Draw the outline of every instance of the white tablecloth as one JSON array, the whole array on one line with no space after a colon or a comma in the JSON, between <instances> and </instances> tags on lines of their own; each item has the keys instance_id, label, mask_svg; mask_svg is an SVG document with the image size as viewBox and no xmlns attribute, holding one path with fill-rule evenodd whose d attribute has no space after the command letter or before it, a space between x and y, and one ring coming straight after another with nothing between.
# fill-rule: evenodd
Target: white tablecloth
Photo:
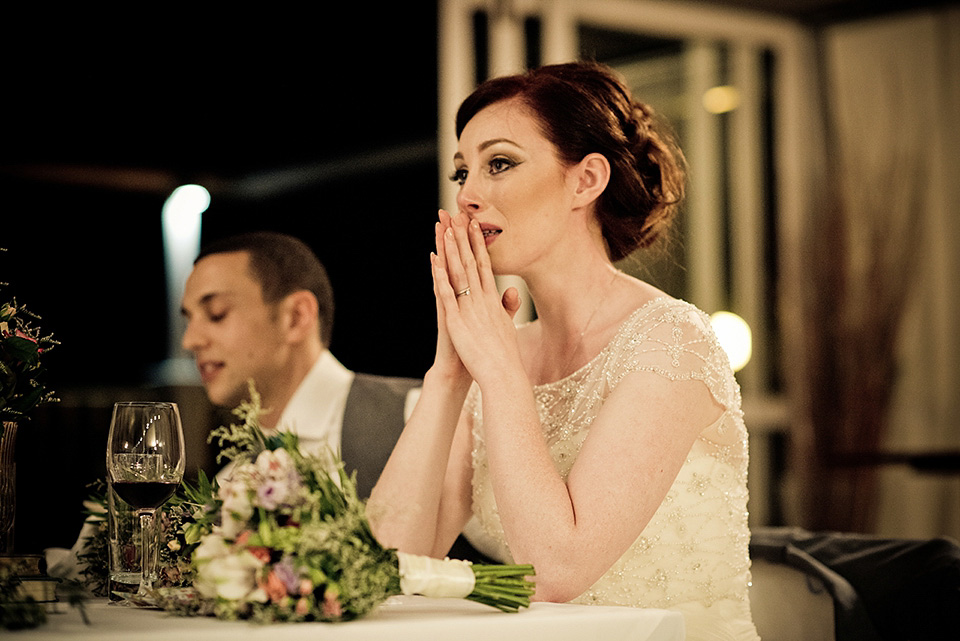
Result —
<instances>
[{"instance_id":1,"label":"white tablecloth","mask_svg":"<svg viewBox=\"0 0 960 641\"><path fill-rule=\"evenodd\" d=\"M364 619L345 623L304 623L263 626L247 622L229 622L208 618L180 618L158 611L111 605L104 600L94 600L86 606L91 625L85 625L76 609L66 605L59 605L60 612L48 615L48 624L33 630L3 633L4 638L13 641L69 640L74 641L140 641L163 640L186 641L240 641L257 640L364 641L370 640L411 641L449 640L454 641L684 641L683 616L675 611L546 603L536 603L516 614L506 613L466 600L400 596L390 599Z\"/></svg>"}]
</instances>

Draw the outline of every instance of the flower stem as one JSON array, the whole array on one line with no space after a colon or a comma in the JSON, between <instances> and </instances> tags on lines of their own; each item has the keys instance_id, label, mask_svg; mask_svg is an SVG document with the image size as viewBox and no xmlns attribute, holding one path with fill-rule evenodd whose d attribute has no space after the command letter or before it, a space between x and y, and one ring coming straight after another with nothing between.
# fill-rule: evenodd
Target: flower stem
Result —
<instances>
[{"instance_id":1,"label":"flower stem","mask_svg":"<svg viewBox=\"0 0 960 641\"><path fill-rule=\"evenodd\" d=\"M536 585L525 577L536 575L532 565L478 565L471 566L475 576L475 584L473 592L466 598L498 609L505 612L516 612L522 607L529 607L530 597L534 592Z\"/></svg>"}]
</instances>

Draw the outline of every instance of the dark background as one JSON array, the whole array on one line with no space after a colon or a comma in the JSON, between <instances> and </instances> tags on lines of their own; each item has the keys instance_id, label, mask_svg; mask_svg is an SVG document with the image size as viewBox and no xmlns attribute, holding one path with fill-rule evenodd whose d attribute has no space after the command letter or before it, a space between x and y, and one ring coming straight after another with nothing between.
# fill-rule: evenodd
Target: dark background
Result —
<instances>
[{"instance_id":1,"label":"dark background","mask_svg":"<svg viewBox=\"0 0 960 641\"><path fill-rule=\"evenodd\" d=\"M50 546L70 547L79 532L88 484L104 475L104 449L113 401L151 397L180 400L187 440L201 441L214 420L197 389L175 388L153 374L167 354L167 310L160 221L163 202L177 185L196 181L212 191L211 207L203 215L203 241L244 230L269 229L295 234L311 245L328 269L337 303L332 351L351 370L420 377L431 362L436 329L428 258L438 203L437 132L436 15L434 3L378 3L375 13L348 6L300 14L205 16L103 16L5 12L0 21L0 244L0 300L13 297L41 317L40 327L62 343L46 357L48 380L63 402L40 408L18 432L18 509L15 550L36 553ZM210 465L209 454L192 452L187 475Z\"/></svg>"},{"instance_id":2,"label":"dark background","mask_svg":"<svg viewBox=\"0 0 960 641\"><path fill-rule=\"evenodd\" d=\"M252 15L228 28L205 22L184 33L131 29L53 32L39 26L5 46L2 108L5 133L0 148L0 248L0 281L39 315L63 344L49 359L51 381L61 386L102 381L129 384L166 356L166 305L159 217L164 200L177 185L196 181L212 190L212 202L203 219L203 240L248 229L273 229L298 235L314 248L330 272L338 302L333 350L352 369L417 376L429 361L422 347L433 327L428 259L437 204L436 15L432 3L386 4L367 22L358 11L343 7L314 18L292 15L275 31ZM376 334L378 350L368 349Z\"/></svg>"}]
</instances>

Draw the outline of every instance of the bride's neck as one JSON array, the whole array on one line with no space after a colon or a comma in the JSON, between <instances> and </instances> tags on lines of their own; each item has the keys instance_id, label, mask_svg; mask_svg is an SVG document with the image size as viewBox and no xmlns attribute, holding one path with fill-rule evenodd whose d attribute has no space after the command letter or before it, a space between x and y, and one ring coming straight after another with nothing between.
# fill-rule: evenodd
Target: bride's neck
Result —
<instances>
[{"instance_id":1,"label":"bride's neck","mask_svg":"<svg viewBox=\"0 0 960 641\"><path fill-rule=\"evenodd\" d=\"M629 278L607 261L605 266L552 281L552 288L546 289L543 282L531 285L531 294L535 302L537 313L536 339L531 346L529 375L538 382L550 382L567 376L595 356L594 335L605 335L611 317L609 305L615 291L622 287L622 282Z\"/></svg>"}]
</instances>

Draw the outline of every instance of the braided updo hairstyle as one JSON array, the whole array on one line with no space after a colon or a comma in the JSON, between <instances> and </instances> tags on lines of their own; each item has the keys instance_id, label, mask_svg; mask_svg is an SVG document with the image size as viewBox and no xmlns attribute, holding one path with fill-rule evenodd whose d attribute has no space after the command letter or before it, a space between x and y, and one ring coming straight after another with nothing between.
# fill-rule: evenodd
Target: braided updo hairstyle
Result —
<instances>
[{"instance_id":1,"label":"braided updo hairstyle","mask_svg":"<svg viewBox=\"0 0 960 641\"><path fill-rule=\"evenodd\" d=\"M541 67L523 74L490 79L479 86L460 106L455 120L458 140L467 123L485 107L509 99L520 100L538 120L543 134L555 146L562 161L570 165L576 164L590 153L601 153L611 165L610 181L596 203L596 212L611 260L618 261L639 248L649 246L668 228L683 196L685 179L685 160L672 135L656 123L652 108L633 99L629 90L608 66L592 62L576 62Z\"/></svg>"}]
</instances>

